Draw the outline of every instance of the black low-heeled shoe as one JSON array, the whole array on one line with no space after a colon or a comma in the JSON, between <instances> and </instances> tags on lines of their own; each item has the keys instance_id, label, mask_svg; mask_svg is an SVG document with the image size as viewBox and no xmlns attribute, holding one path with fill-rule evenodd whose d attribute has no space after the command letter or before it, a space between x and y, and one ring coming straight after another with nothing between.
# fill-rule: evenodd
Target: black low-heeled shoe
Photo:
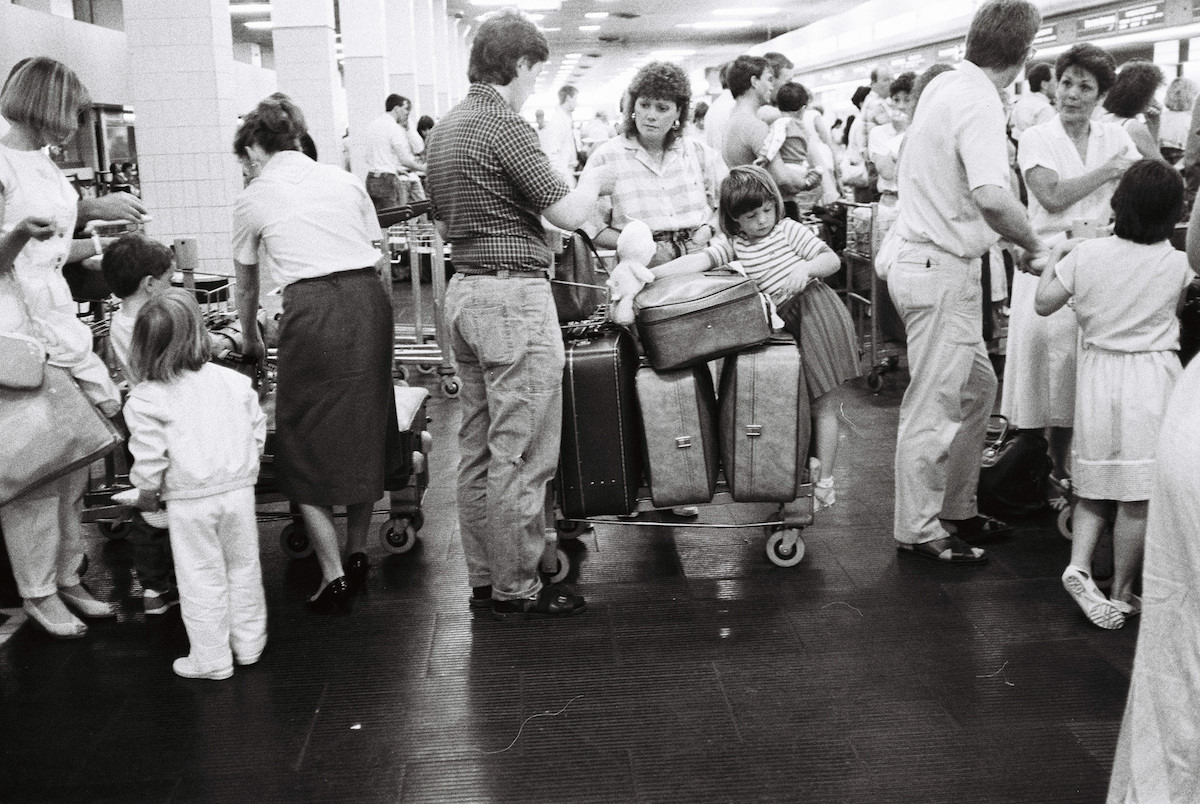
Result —
<instances>
[{"instance_id":1,"label":"black low-heeled shoe","mask_svg":"<svg viewBox=\"0 0 1200 804\"><path fill-rule=\"evenodd\" d=\"M307 601L307 608L314 613L331 614L349 614L351 610L351 592L346 577L342 576L330 582L313 598Z\"/></svg>"},{"instance_id":2,"label":"black low-heeled shoe","mask_svg":"<svg viewBox=\"0 0 1200 804\"><path fill-rule=\"evenodd\" d=\"M351 590L356 592L365 589L369 573L370 563L366 553L356 552L348 556L345 566L346 578Z\"/></svg>"}]
</instances>

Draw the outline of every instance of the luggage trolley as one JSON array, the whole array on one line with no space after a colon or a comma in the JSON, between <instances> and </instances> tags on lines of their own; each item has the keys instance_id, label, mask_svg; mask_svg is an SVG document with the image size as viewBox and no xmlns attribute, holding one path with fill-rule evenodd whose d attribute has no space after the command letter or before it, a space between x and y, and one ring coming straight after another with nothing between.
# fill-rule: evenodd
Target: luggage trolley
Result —
<instances>
[{"instance_id":1,"label":"luggage trolley","mask_svg":"<svg viewBox=\"0 0 1200 804\"><path fill-rule=\"evenodd\" d=\"M380 224L384 227L388 254L392 264L399 263L405 251L409 257L413 315L413 323L396 325L394 359L397 376L401 379L407 378L408 366L414 366L422 374L439 374L442 391L449 397L457 396L460 386L456 367L450 356L448 334L445 326L444 309L446 290L446 259L449 251L432 223L422 219L430 209L429 201L419 201L410 205L383 210L379 214ZM433 309L433 321L426 324L421 269L426 262L430 266ZM386 271L389 284L392 274Z\"/></svg>"},{"instance_id":2,"label":"luggage trolley","mask_svg":"<svg viewBox=\"0 0 1200 804\"><path fill-rule=\"evenodd\" d=\"M887 339L884 330L884 318L895 313L886 288L875 272L876 251L891 222L880 215L878 205L841 202L847 209L846 245L842 255L846 268L846 300L851 309L858 341L861 366L866 375L867 388L874 394L882 389L884 373L896 370L905 351L903 344Z\"/></svg>"},{"instance_id":3,"label":"luggage trolley","mask_svg":"<svg viewBox=\"0 0 1200 804\"><path fill-rule=\"evenodd\" d=\"M578 538L581 522L649 526L648 527L718 528L718 529L762 528L767 538L765 547L768 559L780 568L799 565L805 553L802 531L814 522L813 480L804 468L796 497L788 502L762 502L761 505L778 505L777 514L748 523L655 522L641 519L630 521L629 515L663 509L654 504L643 473L641 449L633 447L634 442L591 427L574 426L574 438L565 435L559 470L552 485L552 501L548 502L548 521L553 521L553 531L547 530L546 548L541 559L542 573L552 581L563 580L570 567L569 557L558 547L558 538ZM641 417L632 386L618 378L622 369L613 371L614 384L601 393L590 393L588 388L577 399L569 389L575 384L569 378L564 384L564 432L575 425L596 421L607 414L595 404L597 399L612 392L615 409L607 412L616 430L641 429ZM612 344L613 358L604 357L592 365L624 366L632 358L632 343L603 322L603 311L588 320L563 326L566 341L568 374L576 360L575 351L591 349L591 344L600 344L600 351ZM728 504L736 501L722 471L718 472L712 498L695 504ZM581 471L566 480L564 468L570 471L572 461L588 466L586 479ZM603 510L603 515L588 515L584 509Z\"/></svg>"}]
</instances>

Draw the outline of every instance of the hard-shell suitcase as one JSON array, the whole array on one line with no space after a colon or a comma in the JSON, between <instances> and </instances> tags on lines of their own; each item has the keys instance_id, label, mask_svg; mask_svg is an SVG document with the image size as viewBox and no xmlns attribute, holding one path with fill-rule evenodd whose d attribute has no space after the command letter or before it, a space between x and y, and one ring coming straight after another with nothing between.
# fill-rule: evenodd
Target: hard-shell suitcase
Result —
<instances>
[{"instance_id":1,"label":"hard-shell suitcase","mask_svg":"<svg viewBox=\"0 0 1200 804\"><path fill-rule=\"evenodd\" d=\"M563 392L563 423L557 485L564 515L569 518L629 513L635 509L642 473L642 454L641 427L635 393L634 380L638 359L633 339L623 330L590 331L587 338L566 341Z\"/></svg>"},{"instance_id":2,"label":"hard-shell suitcase","mask_svg":"<svg viewBox=\"0 0 1200 804\"><path fill-rule=\"evenodd\" d=\"M802 356L791 339L776 338L766 345L747 350L725 360L720 383L720 408L721 456L731 496L737 502L790 502L799 496L807 463L811 425L809 403L805 385Z\"/></svg>"},{"instance_id":3,"label":"hard-shell suitcase","mask_svg":"<svg viewBox=\"0 0 1200 804\"><path fill-rule=\"evenodd\" d=\"M651 366L661 372L703 363L766 341L770 336L770 324L756 284L740 274L729 270L697 274L682 274L659 279L645 287L635 298L636 317L638 336Z\"/></svg>"},{"instance_id":4,"label":"hard-shell suitcase","mask_svg":"<svg viewBox=\"0 0 1200 804\"><path fill-rule=\"evenodd\" d=\"M637 396L642 415L647 453L648 483L653 504L661 508L709 502L713 499L719 467L719 452L716 428L716 402L711 377L706 364L669 372L658 372L645 365L637 371Z\"/></svg>"}]
</instances>

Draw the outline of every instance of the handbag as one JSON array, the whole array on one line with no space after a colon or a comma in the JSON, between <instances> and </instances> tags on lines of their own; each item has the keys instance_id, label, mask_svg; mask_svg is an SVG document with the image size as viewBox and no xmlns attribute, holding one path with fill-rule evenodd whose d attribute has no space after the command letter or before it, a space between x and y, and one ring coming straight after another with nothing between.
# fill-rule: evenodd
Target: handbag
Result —
<instances>
[{"instance_id":1,"label":"handbag","mask_svg":"<svg viewBox=\"0 0 1200 804\"><path fill-rule=\"evenodd\" d=\"M601 273L605 273L602 260L589 236L581 230L576 230L566 239L563 251L556 255L554 277L551 287L560 323L586 320L607 300L607 289Z\"/></svg>"},{"instance_id":2,"label":"handbag","mask_svg":"<svg viewBox=\"0 0 1200 804\"><path fill-rule=\"evenodd\" d=\"M1001 519L1018 519L1031 516L1044 510L1047 506L1045 491L1052 464L1048 454L1048 442L1039 432L1028 430L1013 431L1006 417L994 415L990 418L985 444L982 452L977 497L978 508L981 513Z\"/></svg>"},{"instance_id":3,"label":"handbag","mask_svg":"<svg viewBox=\"0 0 1200 804\"><path fill-rule=\"evenodd\" d=\"M0 505L4 505L23 494L87 465L114 449L122 440L116 428L92 405L66 370L46 365L41 386L24 391L0 386L0 433L6 434L0 441Z\"/></svg>"},{"instance_id":4,"label":"handbag","mask_svg":"<svg viewBox=\"0 0 1200 804\"><path fill-rule=\"evenodd\" d=\"M0 388L12 390L32 390L42 386L46 361L46 353L40 342L31 337L15 333L0 334Z\"/></svg>"}]
</instances>

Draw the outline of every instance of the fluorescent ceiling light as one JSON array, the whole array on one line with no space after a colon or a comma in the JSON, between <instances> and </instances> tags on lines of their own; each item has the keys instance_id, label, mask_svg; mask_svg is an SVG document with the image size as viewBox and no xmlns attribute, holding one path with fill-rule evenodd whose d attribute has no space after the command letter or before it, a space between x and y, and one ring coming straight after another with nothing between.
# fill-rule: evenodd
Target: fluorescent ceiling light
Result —
<instances>
[{"instance_id":1,"label":"fluorescent ceiling light","mask_svg":"<svg viewBox=\"0 0 1200 804\"><path fill-rule=\"evenodd\" d=\"M561 31L561 27L543 27L539 26L539 30L546 32L557 32Z\"/></svg>"},{"instance_id":2,"label":"fluorescent ceiling light","mask_svg":"<svg viewBox=\"0 0 1200 804\"><path fill-rule=\"evenodd\" d=\"M699 30L728 30L749 27L755 24L749 20L712 20L692 23L687 23L679 24L675 27L686 28L691 28Z\"/></svg>"},{"instance_id":3,"label":"fluorescent ceiling light","mask_svg":"<svg viewBox=\"0 0 1200 804\"><path fill-rule=\"evenodd\" d=\"M766 16L775 14L780 12L779 7L750 7L748 8L729 8L717 9L712 12L714 15L730 17L737 16Z\"/></svg>"},{"instance_id":4,"label":"fluorescent ceiling light","mask_svg":"<svg viewBox=\"0 0 1200 804\"><path fill-rule=\"evenodd\" d=\"M271 4L266 2L256 2L252 3L239 3L241 4L231 3L229 7L230 14L242 14L246 15L259 14L269 14L271 11Z\"/></svg>"},{"instance_id":5,"label":"fluorescent ceiling light","mask_svg":"<svg viewBox=\"0 0 1200 804\"><path fill-rule=\"evenodd\" d=\"M471 4L478 7L492 7L496 8L516 6L520 10L525 12L548 11L559 11L562 4L561 0L518 0L514 4L513 0L470 0Z\"/></svg>"},{"instance_id":6,"label":"fluorescent ceiling light","mask_svg":"<svg viewBox=\"0 0 1200 804\"><path fill-rule=\"evenodd\" d=\"M539 22L544 20L546 15L543 13L528 13L526 15L530 21L535 22Z\"/></svg>"},{"instance_id":7,"label":"fluorescent ceiling light","mask_svg":"<svg viewBox=\"0 0 1200 804\"><path fill-rule=\"evenodd\" d=\"M269 20L263 21L249 21L242 23L246 28L256 30L265 30L273 27L273 23Z\"/></svg>"},{"instance_id":8,"label":"fluorescent ceiling light","mask_svg":"<svg viewBox=\"0 0 1200 804\"><path fill-rule=\"evenodd\" d=\"M583 25L578 27L578 31L583 32L592 32L600 30L601 26L597 25Z\"/></svg>"},{"instance_id":9,"label":"fluorescent ceiling light","mask_svg":"<svg viewBox=\"0 0 1200 804\"><path fill-rule=\"evenodd\" d=\"M602 20L607 18L611 15L606 11L596 11L594 12L588 12L584 14L585 18L595 20Z\"/></svg>"},{"instance_id":10,"label":"fluorescent ceiling light","mask_svg":"<svg viewBox=\"0 0 1200 804\"><path fill-rule=\"evenodd\" d=\"M564 56L564 60L577 60L582 58L583 53L569 53Z\"/></svg>"}]
</instances>

